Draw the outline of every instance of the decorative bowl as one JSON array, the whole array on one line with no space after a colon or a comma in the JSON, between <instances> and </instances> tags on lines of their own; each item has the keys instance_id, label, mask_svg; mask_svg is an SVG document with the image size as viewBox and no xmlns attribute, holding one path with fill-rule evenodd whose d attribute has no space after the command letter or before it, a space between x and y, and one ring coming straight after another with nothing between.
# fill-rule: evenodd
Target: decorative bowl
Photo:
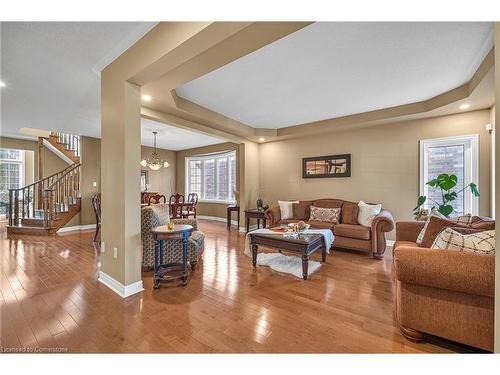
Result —
<instances>
[{"instance_id":1,"label":"decorative bowl","mask_svg":"<svg viewBox=\"0 0 500 375\"><path fill-rule=\"evenodd\" d=\"M310 228L310 224L305 223L302 221L303 222L293 223L289 223L288 226L293 232L300 233Z\"/></svg>"}]
</instances>

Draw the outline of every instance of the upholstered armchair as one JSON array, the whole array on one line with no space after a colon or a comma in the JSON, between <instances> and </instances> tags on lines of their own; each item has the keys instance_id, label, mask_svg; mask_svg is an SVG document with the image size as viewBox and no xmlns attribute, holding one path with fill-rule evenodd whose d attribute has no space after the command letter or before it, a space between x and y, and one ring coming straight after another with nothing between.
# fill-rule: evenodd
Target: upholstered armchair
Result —
<instances>
[{"instance_id":1,"label":"upholstered armchair","mask_svg":"<svg viewBox=\"0 0 500 375\"><path fill-rule=\"evenodd\" d=\"M196 265L202 255L204 248L204 233L198 230L196 219L169 219L169 206L166 204L155 204L141 208L141 232L143 252L142 265L143 270L150 270L154 268L154 264L155 242L152 234L151 229L157 226L166 225L170 220L176 224L183 224L192 225L194 229L189 239L188 250L188 257L192 270L195 270ZM164 256L162 263L181 262L182 258L182 240L171 240L165 241Z\"/></svg>"}]
</instances>

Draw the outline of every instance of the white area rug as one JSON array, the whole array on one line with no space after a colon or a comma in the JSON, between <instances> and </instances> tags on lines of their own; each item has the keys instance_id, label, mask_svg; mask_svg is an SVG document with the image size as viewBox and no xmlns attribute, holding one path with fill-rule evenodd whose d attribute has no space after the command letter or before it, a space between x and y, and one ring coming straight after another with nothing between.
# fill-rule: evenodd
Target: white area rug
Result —
<instances>
[{"instance_id":1,"label":"white area rug","mask_svg":"<svg viewBox=\"0 0 500 375\"><path fill-rule=\"evenodd\" d=\"M302 273L302 261L300 257L294 256L287 256L283 254L279 253L259 253L257 256L257 266L267 266L276 271L289 274L301 279L303 278ZM321 267L321 263L317 261L313 261L309 260L308 265L308 277Z\"/></svg>"}]
</instances>

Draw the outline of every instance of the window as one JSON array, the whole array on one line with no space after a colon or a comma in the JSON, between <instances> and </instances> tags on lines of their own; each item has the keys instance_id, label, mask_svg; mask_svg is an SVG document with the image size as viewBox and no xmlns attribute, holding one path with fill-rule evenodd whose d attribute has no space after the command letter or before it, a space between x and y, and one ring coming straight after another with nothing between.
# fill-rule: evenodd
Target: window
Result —
<instances>
[{"instance_id":1,"label":"window","mask_svg":"<svg viewBox=\"0 0 500 375\"><path fill-rule=\"evenodd\" d=\"M0 148L0 202L3 202L0 206L0 215L4 216L7 210L6 206L9 202L9 189L13 189L22 187L24 183L24 151L4 148Z\"/></svg>"},{"instance_id":2,"label":"window","mask_svg":"<svg viewBox=\"0 0 500 375\"><path fill-rule=\"evenodd\" d=\"M432 201L443 202L439 189L429 188L426 182L436 177L440 174L444 173L457 175L458 179L455 191L459 191L465 186L472 182L479 184L478 143L478 135L463 136L435 139L420 140L420 195L425 195L428 197L424 208L430 208L434 205ZM450 203L454 209L453 215L461 215L465 213L478 214L478 198L473 197L469 190L459 194L456 200Z\"/></svg>"},{"instance_id":3,"label":"window","mask_svg":"<svg viewBox=\"0 0 500 375\"><path fill-rule=\"evenodd\" d=\"M234 202L234 192L236 188L236 155L235 151L228 152L190 157L186 157L186 196L190 193L197 193L201 201L221 202L225 203Z\"/></svg>"}]
</instances>

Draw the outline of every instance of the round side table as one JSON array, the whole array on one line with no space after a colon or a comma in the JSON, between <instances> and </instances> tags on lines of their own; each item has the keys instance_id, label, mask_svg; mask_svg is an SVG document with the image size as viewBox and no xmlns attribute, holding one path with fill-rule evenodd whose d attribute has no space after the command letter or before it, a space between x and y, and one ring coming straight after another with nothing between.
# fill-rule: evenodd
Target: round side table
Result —
<instances>
[{"instance_id":1,"label":"round side table","mask_svg":"<svg viewBox=\"0 0 500 375\"><path fill-rule=\"evenodd\" d=\"M172 230L168 229L167 225L155 227L152 231L155 241L155 263L153 281L153 285L154 289L158 289L161 282L168 282L181 279L183 286L187 285L188 277L188 239L193 230L192 225L186 225L176 224ZM160 263L163 261L164 247L164 241L173 240L177 240L182 239L182 262ZM166 274L171 271L182 271L181 276L170 276Z\"/></svg>"}]
</instances>

